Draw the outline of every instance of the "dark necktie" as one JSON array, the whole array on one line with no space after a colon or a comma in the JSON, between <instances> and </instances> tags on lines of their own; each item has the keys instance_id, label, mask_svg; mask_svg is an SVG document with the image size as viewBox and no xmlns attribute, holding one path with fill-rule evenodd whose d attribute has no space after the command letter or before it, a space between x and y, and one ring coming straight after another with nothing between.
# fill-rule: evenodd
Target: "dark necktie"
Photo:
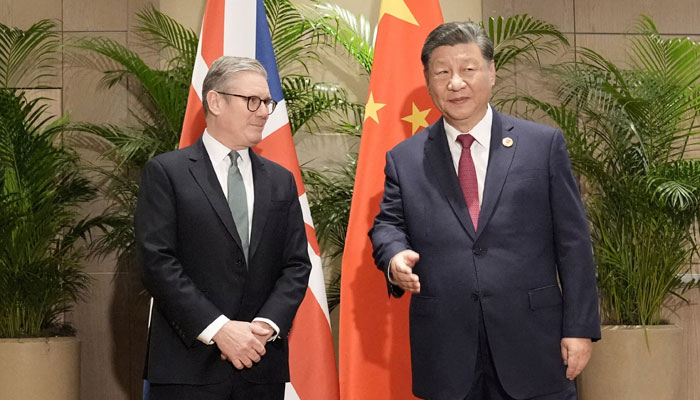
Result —
<instances>
[{"instance_id":1,"label":"dark necktie","mask_svg":"<svg viewBox=\"0 0 700 400\"><path fill-rule=\"evenodd\" d=\"M470 148L476 138L469 134L462 134L457 137L457 141L461 143L463 147L458 166L458 176L463 195L475 230L476 232L480 209L479 203L478 184L475 167L471 153Z\"/></svg>"},{"instance_id":2,"label":"dark necktie","mask_svg":"<svg viewBox=\"0 0 700 400\"><path fill-rule=\"evenodd\" d=\"M246 260L247 260L249 243L248 230L249 223L248 218L248 210L246 190L237 162L240 157L237 151L230 151L229 156L231 163L228 172L228 203L239 235Z\"/></svg>"}]
</instances>

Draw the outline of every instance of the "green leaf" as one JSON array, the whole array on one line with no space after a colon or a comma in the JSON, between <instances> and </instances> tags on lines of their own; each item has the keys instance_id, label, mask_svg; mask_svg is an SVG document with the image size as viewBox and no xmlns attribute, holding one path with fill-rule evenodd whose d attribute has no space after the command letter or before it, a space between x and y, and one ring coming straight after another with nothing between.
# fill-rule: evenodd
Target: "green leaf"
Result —
<instances>
[{"instance_id":1,"label":"green leaf","mask_svg":"<svg viewBox=\"0 0 700 400\"><path fill-rule=\"evenodd\" d=\"M0 23L0 87L25 87L33 85L43 78L55 75L54 66L56 62L56 51L60 44L59 34L55 30L57 25L49 20L41 20L26 30L9 27Z\"/></svg>"}]
</instances>

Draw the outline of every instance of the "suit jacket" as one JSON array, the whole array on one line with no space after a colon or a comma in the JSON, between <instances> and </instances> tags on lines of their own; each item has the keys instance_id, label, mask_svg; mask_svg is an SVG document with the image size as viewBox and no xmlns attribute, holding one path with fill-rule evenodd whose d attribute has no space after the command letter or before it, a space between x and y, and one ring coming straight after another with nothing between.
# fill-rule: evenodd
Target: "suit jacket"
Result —
<instances>
[{"instance_id":1,"label":"suit jacket","mask_svg":"<svg viewBox=\"0 0 700 400\"><path fill-rule=\"evenodd\" d=\"M268 318L279 326L281 339L266 343L266 353L258 364L240 372L245 379L259 384L289 381L287 336L297 309L305 294L310 270L305 229L294 179L289 171L249 150L253 172L255 199L247 266L231 212L201 139L190 147L160 155L149 161L143 169L135 220L135 230L143 271L143 282L154 300L149 338L146 377L154 383L203 384L221 382L237 372L229 362L220 359L220 352L216 345L205 345L197 339L198 335L222 313L232 320L251 321L256 317Z\"/></svg>"},{"instance_id":2,"label":"suit jacket","mask_svg":"<svg viewBox=\"0 0 700 400\"><path fill-rule=\"evenodd\" d=\"M463 399L471 388L478 347L479 306L483 311L483 318L495 366L503 386L513 398L526 398L562 390L566 382L560 347L561 337L600 337L597 291L589 230L577 185L572 173L562 133L553 128L503 115L494 111L488 167L477 231L473 228L450 154L442 119L387 152L385 189L380 211L370 232L376 264L386 274L390 260L399 251L411 249L419 253L420 259L413 269L420 279L421 291L412 297L409 310L413 389L416 396L434 399ZM389 292L400 297L402 290L388 283ZM502 143L507 136L514 141L510 147Z\"/></svg>"}]
</instances>

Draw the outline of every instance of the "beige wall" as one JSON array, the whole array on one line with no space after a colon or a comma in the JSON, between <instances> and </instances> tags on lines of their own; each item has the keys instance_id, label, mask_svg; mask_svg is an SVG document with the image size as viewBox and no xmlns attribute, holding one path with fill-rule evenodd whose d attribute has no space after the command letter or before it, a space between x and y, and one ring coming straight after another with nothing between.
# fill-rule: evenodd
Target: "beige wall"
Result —
<instances>
[{"instance_id":1,"label":"beige wall","mask_svg":"<svg viewBox=\"0 0 700 400\"><path fill-rule=\"evenodd\" d=\"M86 261L86 267L93 279L87 301L80 303L68 317L76 325L78 336L83 342L82 357L82 399L137 399L140 395L147 306L137 275L128 269L117 272L114 259ZM648 0L440 0L445 20L477 19L525 12L558 25L575 44L589 46L618 60L624 60L624 33L640 12L650 15L663 33L692 35L700 39L700 11L695 0L674 0L670 3ZM129 29L133 25L135 12L140 10L149 0L0 0L0 23L26 28L39 18L51 18L62 21L58 28L64 41L77 37L100 35L113 38L138 50L133 34ZM118 88L106 91L98 86L100 74L86 68L70 55L58 60L59 77L43 82L49 89L33 90L32 95L49 97L52 111L56 113L70 112L74 121L109 122L119 124L128 121L127 108L131 101L125 88ZM696 291L689 296L693 305L681 308L669 318L685 328L684 344L687 350L687 396L679 400L700 399L700 383L695 377L700 371L700 294ZM356 143L333 135L314 137L299 135L296 139L301 161L317 165L323 165L342 158ZM205 0L156 0L150 2L197 32L200 28ZM355 99L364 99L367 89L366 79L344 71L340 64L317 72L318 79L346 79ZM337 4L368 17L376 25L380 0L338 0ZM99 148L84 153L86 159L94 160L99 153ZM90 209L98 209L102 206L97 201ZM318 158L316 154L325 154L326 158Z\"/></svg>"}]
</instances>

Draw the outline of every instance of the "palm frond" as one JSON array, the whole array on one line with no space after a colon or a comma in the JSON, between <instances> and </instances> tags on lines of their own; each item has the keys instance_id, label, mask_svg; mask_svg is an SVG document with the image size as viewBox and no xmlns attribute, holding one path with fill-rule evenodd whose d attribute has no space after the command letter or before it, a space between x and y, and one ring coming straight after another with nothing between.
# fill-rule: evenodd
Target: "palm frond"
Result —
<instances>
[{"instance_id":1,"label":"palm frond","mask_svg":"<svg viewBox=\"0 0 700 400\"><path fill-rule=\"evenodd\" d=\"M37 100L28 101L22 92L2 87L0 91L0 211L0 235L3 245L0 249L0 303L0 337L18 337L39 335L59 324L61 316L82 293L89 281L88 275L80 269L80 261L87 253L76 246L78 240L89 240L91 229L103 227L98 218L80 217L78 213L81 204L94 198L97 190L83 175L77 154L63 147L56 137L65 130L68 122L67 118L60 118L48 124L48 117L44 117L45 106L39 106Z\"/></svg>"},{"instance_id":2,"label":"palm frond","mask_svg":"<svg viewBox=\"0 0 700 400\"><path fill-rule=\"evenodd\" d=\"M332 258L342 254L344 247L350 208L354 184L357 159L354 155L344 167L319 171L311 169L303 169L303 178L309 194L309 205L315 225L315 230L322 248L326 250L326 255Z\"/></svg>"},{"instance_id":3,"label":"palm frond","mask_svg":"<svg viewBox=\"0 0 700 400\"><path fill-rule=\"evenodd\" d=\"M264 4L270 30L273 48L275 53L278 69L282 71L292 68L296 64L302 67L308 72L307 62L320 60L316 48L319 43L319 32L311 21L302 14L297 7L289 0L265 0Z\"/></svg>"},{"instance_id":4,"label":"palm frond","mask_svg":"<svg viewBox=\"0 0 700 400\"><path fill-rule=\"evenodd\" d=\"M562 46L569 46L568 40L555 26L544 21L536 19L526 14L522 14L507 18L499 17L495 19L490 17L486 29L494 44L494 62L497 71L508 68L518 59L526 60L541 65L541 57L545 54L556 54Z\"/></svg>"},{"instance_id":5,"label":"palm frond","mask_svg":"<svg viewBox=\"0 0 700 400\"><path fill-rule=\"evenodd\" d=\"M0 87L18 87L32 85L40 79L55 75L53 70L56 59L56 51L60 45L59 33L53 31L57 25L51 20L40 20L26 30L9 27L0 23Z\"/></svg>"},{"instance_id":6,"label":"palm frond","mask_svg":"<svg viewBox=\"0 0 700 400\"><path fill-rule=\"evenodd\" d=\"M147 104L147 109L151 110L151 117L162 125L169 132L180 132L188 93L191 76L191 71L187 74L178 74L177 71L151 69L138 54L113 40L102 38L81 39L74 43L76 47L97 53L117 63L119 68L103 71L104 75L102 82L109 88L119 83L124 82L127 77L131 77L143 88L144 100Z\"/></svg>"},{"instance_id":7,"label":"palm frond","mask_svg":"<svg viewBox=\"0 0 700 400\"><path fill-rule=\"evenodd\" d=\"M142 41L147 44L154 46L159 53L166 51L170 51L166 58L168 63L165 69L179 69L190 70L194 63L197 51L198 39L194 31L185 28L175 20L159 11L154 6L136 14L138 23L137 31Z\"/></svg>"},{"instance_id":8,"label":"palm frond","mask_svg":"<svg viewBox=\"0 0 700 400\"><path fill-rule=\"evenodd\" d=\"M324 122L334 124L333 117L339 117L344 121L351 121L356 122L361 120L364 107L348 100L346 91L340 85L326 82L313 82L308 76L300 75L287 75L282 78L282 86L285 97L290 124L293 133L297 132L301 127L308 126L319 129L319 123Z\"/></svg>"},{"instance_id":9,"label":"palm frond","mask_svg":"<svg viewBox=\"0 0 700 400\"><path fill-rule=\"evenodd\" d=\"M331 40L329 44L334 46L340 44L347 52L351 56L361 65L368 76L371 73L372 63L374 55L374 43L376 36L376 28L372 29L371 25L367 19L362 15L357 16L348 10L336 4L324 2L314 3L311 13L316 14L315 23L326 35Z\"/></svg>"},{"instance_id":10,"label":"palm frond","mask_svg":"<svg viewBox=\"0 0 700 400\"><path fill-rule=\"evenodd\" d=\"M651 172L647 178L647 183L649 190L653 192L659 202L663 205L682 211L687 210L693 213L700 210L700 159L683 159L665 165Z\"/></svg>"}]
</instances>

